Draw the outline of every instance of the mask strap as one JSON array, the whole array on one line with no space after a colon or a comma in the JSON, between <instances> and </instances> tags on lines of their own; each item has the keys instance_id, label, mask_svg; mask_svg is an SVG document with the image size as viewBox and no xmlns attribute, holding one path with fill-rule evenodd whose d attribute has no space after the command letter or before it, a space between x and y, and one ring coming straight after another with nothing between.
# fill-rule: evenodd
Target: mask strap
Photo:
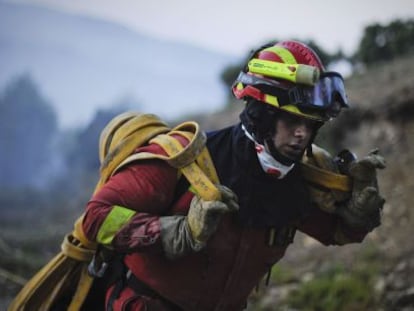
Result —
<instances>
[{"instance_id":1,"label":"mask strap","mask_svg":"<svg viewBox=\"0 0 414 311\"><path fill-rule=\"evenodd\" d=\"M277 178L282 179L292 170L295 165L295 162L290 165L285 165L278 161L267 151L265 146L257 142L254 138L246 129L242 124L242 128L246 136L255 144L255 148L258 158L260 164L264 172Z\"/></svg>"}]
</instances>

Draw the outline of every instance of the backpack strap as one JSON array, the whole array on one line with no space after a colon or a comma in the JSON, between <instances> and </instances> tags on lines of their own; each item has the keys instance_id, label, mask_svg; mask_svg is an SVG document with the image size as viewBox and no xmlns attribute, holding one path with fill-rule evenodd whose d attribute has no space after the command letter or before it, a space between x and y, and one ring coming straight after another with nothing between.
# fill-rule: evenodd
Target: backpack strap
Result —
<instances>
[{"instance_id":1,"label":"backpack strap","mask_svg":"<svg viewBox=\"0 0 414 311\"><path fill-rule=\"evenodd\" d=\"M206 138L204 133L200 130L199 125L195 122L184 122L165 134L158 135L149 141L149 143L155 143L162 147L168 156L142 152L133 154L128 157L115 168L113 174L121 168L134 161L148 159L160 159L165 161L170 165L178 169L187 179L193 188L199 196L206 200L216 200L220 199L220 193L215 185L219 182L218 176L210 155L205 145ZM173 135L181 135L190 141L184 148L181 144Z\"/></svg>"}]
</instances>

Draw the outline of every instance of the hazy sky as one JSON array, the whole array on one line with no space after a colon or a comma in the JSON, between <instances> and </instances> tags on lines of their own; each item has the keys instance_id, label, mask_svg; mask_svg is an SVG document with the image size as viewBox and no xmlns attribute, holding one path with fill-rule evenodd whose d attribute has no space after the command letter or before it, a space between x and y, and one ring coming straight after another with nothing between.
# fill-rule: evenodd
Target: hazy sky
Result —
<instances>
[{"instance_id":1,"label":"hazy sky","mask_svg":"<svg viewBox=\"0 0 414 311\"><path fill-rule=\"evenodd\" d=\"M187 0L15 0L10 2L38 3L46 6L112 20L144 33L155 35L159 37L188 42L205 47L234 54L243 55L250 49L272 38L285 39L292 37L300 39L313 39L330 53L342 48L346 54L355 51L365 26L375 22L386 23L397 18L414 18L414 0L344 0L340 1L330 0L290 0L286 1L270 0L211 0L205 1Z\"/></svg>"}]
</instances>

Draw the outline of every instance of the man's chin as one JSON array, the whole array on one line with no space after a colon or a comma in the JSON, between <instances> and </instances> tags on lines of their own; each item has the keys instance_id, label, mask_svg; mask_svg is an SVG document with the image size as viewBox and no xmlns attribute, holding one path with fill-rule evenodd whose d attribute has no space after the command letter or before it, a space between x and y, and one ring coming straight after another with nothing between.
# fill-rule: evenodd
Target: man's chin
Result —
<instances>
[{"instance_id":1,"label":"man's chin","mask_svg":"<svg viewBox=\"0 0 414 311\"><path fill-rule=\"evenodd\" d=\"M305 150L299 150L297 151L293 151L287 152L283 155L292 161L296 162L301 160Z\"/></svg>"}]
</instances>

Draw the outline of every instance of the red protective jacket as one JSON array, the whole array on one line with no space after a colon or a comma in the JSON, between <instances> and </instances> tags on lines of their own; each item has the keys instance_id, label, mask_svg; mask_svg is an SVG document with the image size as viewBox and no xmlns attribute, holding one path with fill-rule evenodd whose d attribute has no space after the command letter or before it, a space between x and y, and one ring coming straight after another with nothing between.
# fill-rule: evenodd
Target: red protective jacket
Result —
<instances>
[{"instance_id":1,"label":"red protective jacket","mask_svg":"<svg viewBox=\"0 0 414 311\"><path fill-rule=\"evenodd\" d=\"M288 245L292 240L294 230L298 229L326 244L338 244L336 237L339 230L351 242L360 242L367 232L355 232L345 227L337 217L315 208L311 209L303 220L287 223L276 232L285 232L281 241L269 245L269 228L242 225L235 214L224 216L216 232L202 251L172 261L164 256L160 241L160 233L159 216L175 214L186 214L193 194L189 191L177 195L177 171L161 160L148 160L131 164L112 177L102 189L94 195L88 204L83 226L84 231L89 239L96 240L100 229L115 206L121 206L137 212L114 233L111 246L117 251L126 253L125 263L135 276L164 298L185 310L241 310L245 305L248 295L270 268L283 256ZM138 149L162 154L163 150L157 144ZM186 145L186 140L182 138L182 143ZM218 163L215 158L213 153L213 160ZM222 180L227 180L224 174Z\"/></svg>"}]
</instances>

